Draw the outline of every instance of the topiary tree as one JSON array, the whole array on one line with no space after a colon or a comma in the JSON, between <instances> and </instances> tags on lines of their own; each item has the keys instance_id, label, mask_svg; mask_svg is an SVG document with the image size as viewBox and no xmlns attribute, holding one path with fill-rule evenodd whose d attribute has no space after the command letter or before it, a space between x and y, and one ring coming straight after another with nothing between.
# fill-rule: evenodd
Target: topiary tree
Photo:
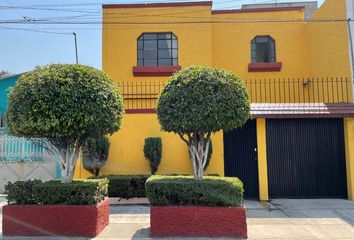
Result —
<instances>
[{"instance_id":1,"label":"topiary tree","mask_svg":"<svg viewBox=\"0 0 354 240\"><path fill-rule=\"evenodd\" d=\"M53 150L59 153L61 157L61 172L62 182L67 183L72 181L76 163L81 149L88 138L102 135L111 134L120 129L122 115L124 111L122 96L120 94L118 88L108 76L101 71L87 66L76 64L54 64L42 67L38 67L33 71L21 76L14 87L10 90L9 97L9 105L5 115L5 120L10 134L31 139L36 138L42 138L48 146L53 146Z\"/></svg>"},{"instance_id":2,"label":"topiary tree","mask_svg":"<svg viewBox=\"0 0 354 240\"><path fill-rule=\"evenodd\" d=\"M221 69L197 66L193 66L180 71L174 75L172 77L162 91L158 99L157 112L159 121L163 131L177 133L182 140L187 144L193 165L195 179L202 179L208 156L211 134L222 130L227 131L241 126L246 122L249 117L250 107L247 90L243 82L234 74Z\"/></svg>"},{"instance_id":3,"label":"topiary tree","mask_svg":"<svg viewBox=\"0 0 354 240\"><path fill-rule=\"evenodd\" d=\"M154 175L158 169L158 167L161 161L162 151L162 142L160 137L150 137L152 138L147 138L145 139L144 150L144 154L145 158L149 161L151 172L152 175Z\"/></svg>"},{"instance_id":4,"label":"topiary tree","mask_svg":"<svg viewBox=\"0 0 354 240\"><path fill-rule=\"evenodd\" d=\"M106 162L108 158L110 144L109 140L107 136L99 136L95 138L89 138L86 142L83 147L82 154L82 161L84 169L85 169L95 176L95 177L99 176L100 170Z\"/></svg>"}]
</instances>

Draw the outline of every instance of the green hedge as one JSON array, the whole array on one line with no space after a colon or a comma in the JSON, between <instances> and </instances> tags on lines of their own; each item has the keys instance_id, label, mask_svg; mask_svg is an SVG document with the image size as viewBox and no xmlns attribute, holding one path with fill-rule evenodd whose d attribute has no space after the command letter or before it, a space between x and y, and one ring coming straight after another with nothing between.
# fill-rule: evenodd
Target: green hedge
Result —
<instances>
[{"instance_id":1,"label":"green hedge","mask_svg":"<svg viewBox=\"0 0 354 240\"><path fill-rule=\"evenodd\" d=\"M98 178L106 178L109 180L108 193L109 197L116 197L123 198L127 199L137 197L144 197L146 196L145 191L145 183L149 176L145 175L109 175L107 176L101 176ZM91 177L92 180L95 177Z\"/></svg>"},{"instance_id":2,"label":"green hedge","mask_svg":"<svg viewBox=\"0 0 354 240\"><path fill-rule=\"evenodd\" d=\"M71 183L66 183L64 184L56 180L45 182L41 182L37 180L32 181L8 183L5 187L7 195L7 200L9 204L29 204L52 205L57 205L61 204L66 205L93 205L98 203L104 199L108 194L108 179L101 179L99 180L75 180ZM21 196L24 191L26 193L25 198Z\"/></svg>"},{"instance_id":3,"label":"green hedge","mask_svg":"<svg viewBox=\"0 0 354 240\"><path fill-rule=\"evenodd\" d=\"M149 178L146 183L146 194L152 206L153 205L159 206L172 205L191 205L214 206L240 206L243 202L243 183L238 178L224 177L218 177L208 176L199 181L194 180L192 176L166 176L156 175Z\"/></svg>"}]
</instances>

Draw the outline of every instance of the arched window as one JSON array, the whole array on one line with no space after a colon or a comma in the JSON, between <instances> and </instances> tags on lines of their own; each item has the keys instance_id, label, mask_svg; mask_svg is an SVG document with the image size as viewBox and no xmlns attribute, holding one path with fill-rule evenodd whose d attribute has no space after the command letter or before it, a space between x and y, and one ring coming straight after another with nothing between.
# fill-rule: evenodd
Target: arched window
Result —
<instances>
[{"instance_id":1,"label":"arched window","mask_svg":"<svg viewBox=\"0 0 354 240\"><path fill-rule=\"evenodd\" d=\"M137 61L139 66L178 66L178 42L177 38L174 34L169 32L170 33L143 33L138 39L137 43L138 53L138 57Z\"/></svg>"},{"instance_id":2,"label":"arched window","mask_svg":"<svg viewBox=\"0 0 354 240\"><path fill-rule=\"evenodd\" d=\"M275 41L269 36L256 36L251 42L251 62L254 63L275 63L276 61Z\"/></svg>"}]
</instances>

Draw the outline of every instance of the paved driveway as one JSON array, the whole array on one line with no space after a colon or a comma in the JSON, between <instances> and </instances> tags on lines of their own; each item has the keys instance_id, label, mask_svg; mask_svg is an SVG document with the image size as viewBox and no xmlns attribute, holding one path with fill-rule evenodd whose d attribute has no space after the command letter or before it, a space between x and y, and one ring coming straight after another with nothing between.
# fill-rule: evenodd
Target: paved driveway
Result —
<instances>
[{"instance_id":1,"label":"paved driveway","mask_svg":"<svg viewBox=\"0 0 354 240\"><path fill-rule=\"evenodd\" d=\"M269 203L260 203L256 201L246 201L248 220L248 229L249 239L349 239L354 240L354 201L334 199L294 200L282 199L273 200ZM135 206L111 206L110 224L96 239L149 239L149 206L133 205ZM30 239L28 238L5 238L8 239ZM58 238L40 238L43 239L60 239Z\"/></svg>"}]
</instances>

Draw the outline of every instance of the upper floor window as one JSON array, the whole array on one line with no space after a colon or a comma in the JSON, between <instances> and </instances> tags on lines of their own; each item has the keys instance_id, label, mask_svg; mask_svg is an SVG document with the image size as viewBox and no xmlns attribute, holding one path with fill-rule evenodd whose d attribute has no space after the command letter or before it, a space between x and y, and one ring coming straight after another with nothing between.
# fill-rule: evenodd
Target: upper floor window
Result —
<instances>
[{"instance_id":1,"label":"upper floor window","mask_svg":"<svg viewBox=\"0 0 354 240\"><path fill-rule=\"evenodd\" d=\"M275 41L269 36L256 36L251 42L251 62L254 63L275 63L276 61Z\"/></svg>"},{"instance_id":2,"label":"upper floor window","mask_svg":"<svg viewBox=\"0 0 354 240\"><path fill-rule=\"evenodd\" d=\"M138 66L178 66L178 41L176 36L172 33L143 33L138 39Z\"/></svg>"}]
</instances>

